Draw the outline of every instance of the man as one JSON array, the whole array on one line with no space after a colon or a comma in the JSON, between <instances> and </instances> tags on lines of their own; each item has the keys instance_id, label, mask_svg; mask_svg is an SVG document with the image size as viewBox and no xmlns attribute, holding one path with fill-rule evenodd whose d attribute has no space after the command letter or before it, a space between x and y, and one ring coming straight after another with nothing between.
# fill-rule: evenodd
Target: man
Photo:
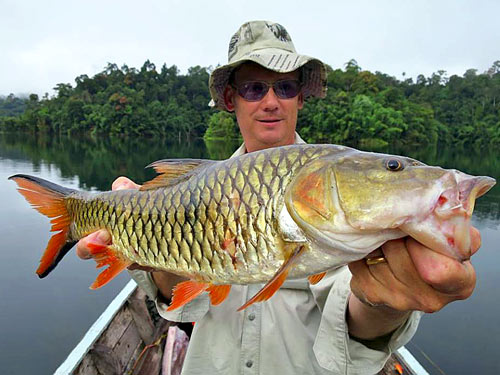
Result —
<instances>
[{"instance_id":1,"label":"man","mask_svg":"<svg viewBox=\"0 0 500 375\"><path fill-rule=\"evenodd\" d=\"M372 261L361 260L329 273L317 285L309 285L308 280L288 280L269 301L254 304L240 313L235 310L260 290L261 285L233 286L229 296L220 306L210 306L207 296L202 295L177 310L166 312L167 302L172 293L172 287L183 278L163 272L134 271L133 276L156 302L160 315L172 321L196 321L184 368L184 374L292 374L373 374L379 371L392 351L409 341L416 329L422 311L434 313L453 300L468 298L475 286L475 274L470 262L460 263L423 246L411 238L388 242L368 257ZM307 96L323 97L326 90L326 70L319 60L297 54L286 30L280 25L262 21L245 23L230 40L229 63L216 69L210 77L210 91L215 106L235 113L245 143L232 156L263 149L303 142L295 132L298 112ZM109 243L109 235L103 230L80 241L78 251L81 257L89 258L86 246L89 242ZM138 187L126 178L118 178L112 189ZM477 231L473 230L473 252L477 251L480 240Z\"/></svg>"}]
</instances>

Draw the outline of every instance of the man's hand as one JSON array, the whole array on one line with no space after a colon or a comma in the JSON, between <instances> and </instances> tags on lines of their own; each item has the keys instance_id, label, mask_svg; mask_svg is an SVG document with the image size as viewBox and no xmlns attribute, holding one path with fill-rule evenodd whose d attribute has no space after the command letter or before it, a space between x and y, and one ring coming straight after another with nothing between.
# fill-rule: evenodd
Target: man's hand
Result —
<instances>
[{"instance_id":1,"label":"man's hand","mask_svg":"<svg viewBox=\"0 0 500 375\"><path fill-rule=\"evenodd\" d=\"M417 310L429 313L437 312L449 303L456 300L466 299L471 295L476 283L476 276L475 271L470 261L461 262L436 252L424 246L411 238L407 238L389 241L382 246L378 252L382 252L387 262L368 266L364 259L348 264L353 276L351 282L352 294L349 301L348 321L350 334L361 339L370 339L389 333L395 329L407 319L409 312ZM479 249L481 242L480 234L476 228L471 228L472 255Z\"/></svg>"},{"instance_id":2,"label":"man's hand","mask_svg":"<svg viewBox=\"0 0 500 375\"><path fill-rule=\"evenodd\" d=\"M150 272L152 272L152 277L161 294L168 298L171 298L172 288L178 283L187 279L170 273L161 271L154 271L153 268L141 266L135 263L128 267L129 270L133 270L138 269ZM88 245L91 243L98 245L109 245L112 243L112 239L107 230L99 230L81 239L76 246L76 252L79 257L83 259L88 259L92 258ZM127 178L122 176L115 180L112 185L112 190L133 189L139 189L140 185Z\"/></svg>"},{"instance_id":3,"label":"man's hand","mask_svg":"<svg viewBox=\"0 0 500 375\"><path fill-rule=\"evenodd\" d=\"M110 235L107 230L99 230L83 238L77 243L76 248L76 252L78 256L82 259L88 259L92 258L88 245L91 243L97 245L110 245L112 240ZM112 190L133 189L139 189L140 185L136 184L131 180L127 178L122 176L117 178L112 185ZM128 268L133 269L133 265Z\"/></svg>"}]
</instances>

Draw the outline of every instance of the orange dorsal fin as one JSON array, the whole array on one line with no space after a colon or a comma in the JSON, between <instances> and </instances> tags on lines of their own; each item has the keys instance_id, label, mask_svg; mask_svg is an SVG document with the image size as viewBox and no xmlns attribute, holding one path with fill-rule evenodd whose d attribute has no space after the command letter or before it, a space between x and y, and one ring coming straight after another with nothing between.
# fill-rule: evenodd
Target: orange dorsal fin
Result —
<instances>
[{"instance_id":1,"label":"orange dorsal fin","mask_svg":"<svg viewBox=\"0 0 500 375\"><path fill-rule=\"evenodd\" d=\"M52 219L51 222L51 231L56 233L50 239L45 250L36 273L42 278L48 275L55 267L62 258L76 242L68 238L71 220L65 204L65 196L74 191L33 176L23 175L16 175L9 178L16 182L18 186L18 190L33 207L42 214Z\"/></svg>"},{"instance_id":2,"label":"orange dorsal fin","mask_svg":"<svg viewBox=\"0 0 500 375\"><path fill-rule=\"evenodd\" d=\"M205 283L190 280L178 283L173 289L172 294L172 301L170 305L167 309L167 311L171 311L176 309L184 305L192 300L202 293L208 288L209 284Z\"/></svg>"},{"instance_id":3,"label":"orange dorsal fin","mask_svg":"<svg viewBox=\"0 0 500 375\"><path fill-rule=\"evenodd\" d=\"M302 253L305 250L305 246L298 246L291 256L287 259L273 277L259 292L236 311L241 311L249 306L254 303L264 301L272 297L277 290L281 287L288 275L290 268L294 264L296 260Z\"/></svg>"},{"instance_id":4,"label":"orange dorsal fin","mask_svg":"<svg viewBox=\"0 0 500 375\"><path fill-rule=\"evenodd\" d=\"M327 272L320 272L322 273L315 274L308 277L309 282L313 285L318 283L318 282L322 280L326 273Z\"/></svg>"},{"instance_id":5,"label":"orange dorsal fin","mask_svg":"<svg viewBox=\"0 0 500 375\"><path fill-rule=\"evenodd\" d=\"M100 273L94 282L90 287L90 289L97 289L106 284L133 262L119 258L117 252L112 248L104 244L88 243L87 245L93 258L97 262L96 268L100 268L105 266L109 266Z\"/></svg>"},{"instance_id":6,"label":"orange dorsal fin","mask_svg":"<svg viewBox=\"0 0 500 375\"><path fill-rule=\"evenodd\" d=\"M146 182L141 186L140 190L149 190L172 185L177 183L190 176L194 170L204 165L215 163L216 161L201 159L166 159L162 160L156 161L146 167L152 167L159 175L150 181Z\"/></svg>"},{"instance_id":7,"label":"orange dorsal fin","mask_svg":"<svg viewBox=\"0 0 500 375\"><path fill-rule=\"evenodd\" d=\"M227 297L230 291L231 287L231 285L211 285L207 288L207 292L209 292L211 304L213 305L217 305L223 302Z\"/></svg>"}]
</instances>

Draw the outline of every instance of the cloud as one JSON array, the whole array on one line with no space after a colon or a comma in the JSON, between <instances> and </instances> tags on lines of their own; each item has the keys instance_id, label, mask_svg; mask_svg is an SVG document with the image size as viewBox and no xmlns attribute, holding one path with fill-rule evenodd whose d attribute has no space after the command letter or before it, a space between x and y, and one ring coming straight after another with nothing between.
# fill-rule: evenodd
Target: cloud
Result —
<instances>
[{"instance_id":1,"label":"cloud","mask_svg":"<svg viewBox=\"0 0 500 375\"><path fill-rule=\"evenodd\" d=\"M484 71L495 61L500 59L500 28L496 27L500 3L483 0L472 2L444 0L437 2L429 0L410 2L354 0L349 3L329 0L319 1L310 0L298 9L294 2L279 0L271 3L267 0L255 0L251 2L220 1L214 2L145 0L139 4L131 0L85 1L71 1L53 0L48 2L0 0L0 94L26 92L49 93L57 83L73 83L75 78L82 74L93 75L104 69L108 62L139 68L148 59L157 65L177 65L182 72L195 65L212 66L226 62L228 39L243 22L254 19L266 19L282 23L289 31L299 52L317 57L337 69L354 57L363 69L376 70L401 78L402 71L410 78L420 74L429 76L438 70L446 70L450 74L463 74L469 67Z\"/></svg>"}]
</instances>

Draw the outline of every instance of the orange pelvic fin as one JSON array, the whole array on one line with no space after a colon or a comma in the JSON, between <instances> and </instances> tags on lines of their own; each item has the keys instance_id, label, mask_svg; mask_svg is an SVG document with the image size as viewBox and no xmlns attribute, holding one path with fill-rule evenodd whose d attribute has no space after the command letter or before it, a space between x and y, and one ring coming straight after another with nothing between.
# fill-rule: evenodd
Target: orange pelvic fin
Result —
<instances>
[{"instance_id":1,"label":"orange pelvic fin","mask_svg":"<svg viewBox=\"0 0 500 375\"><path fill-rule=\"evenodd\" d=\"M231 287L231 285L210 285L207 289L208 293L209 292L211 304L213 305L217 305L221 303L226 299L229 294Z\"/></svg>"},{"instance_id":2,"label":"orange pelvic fin","mask_svg":"<svg viewBox=\"0 0 500 375\"><path fill-rule=\"evenodd\" d=\"M273 277L259 292L236 311L241 311L256 302L264 301L272 297L277 290L281 287L288 275L289 271L296 260L302 253L306 248L303 246L298 246L291 256L287 259Z\"/></svg>"},{"instance_id":3,"label":"orange pelvic fin","mask_svg":"<svg viewBox=\"0 0 500 375\"><path fill-rule=\"evenodd\" d=\"M322 280L326 273L327 272L320 272L322 273L315 274L308 277L309 282L313 285L318 283L318 282Z\"/></svg>"},{"instance_id":4,"label":"orange pelvic fin","mask_svg":"<svg viewBox=\"0 0 500 375\"><path fill-rule=\"evenodd\" d=\"M50 239L43 255L36 273L42 278L48 275L56 266L63 257L74 245L76 241L69 238L69 231L71 220L65 204L65 197L75 191L55 184L37 177L19 174L10 177L18 186L18 190L31 205L38 211L51 219L51 231L56 233Z\"/></svg>"},{"instance_id":5,"label":"orange pelvic fin","mask_svg":"<svg viewBox=\"0 0 500 375\"><path fill-rule=\"evenodd\" d=\"M88 243L88 247L92 256L97 264L96 268L100 268L107 265L108 267L100 273L95 281L90 287L90 289L97 289L106 284L133 262L125 260L118 257L115 250L108 246L94 243Z\"/></svg>"},{"instance_id":6,"label":"orange pelvic fin","mask_svg":"<svg viewBox=\"0 0 500 375\"><path fill-rule=\"evenodd\" d=\"M189 280L182 282L178 283L173 289L172 294L172 301L170 305L167 309L167 311L171 311L176 309L184 305L192 300L205 291L210 285L206 283Z\"/></svg>"}]
</instances>

